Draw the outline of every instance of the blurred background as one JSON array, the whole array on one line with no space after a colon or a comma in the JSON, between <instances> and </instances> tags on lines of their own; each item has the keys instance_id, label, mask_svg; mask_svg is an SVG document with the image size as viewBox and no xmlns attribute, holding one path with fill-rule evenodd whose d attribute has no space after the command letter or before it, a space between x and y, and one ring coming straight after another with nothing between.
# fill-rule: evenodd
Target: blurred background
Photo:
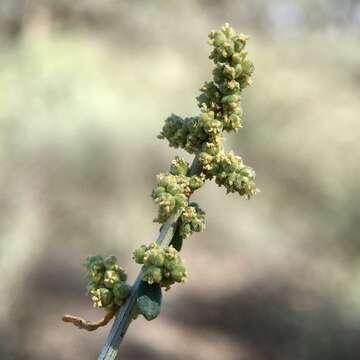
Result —
<instances>
[{"instance_id":1,"label":"blurred background","mask_svg":"<svg viewBox=\"0 0 360 360\"><path fill-rule=\"evenodd\" d=\"M252 35L248 50L256 68L253 86L244 92L244 127L239 133L227 138L226 147L234 149L256 170L260 194L248 201L229 195L210 182L195 197L207 214L207 230L190 238L183 248L189 275L186 285L174 287L166 296L161 316L150 324L141 318L132 324L120 352L120 359L341 360L360 359L360 160L360 0L251 1L209 0L188 1L44 0L0 0L0 202L0 354L0 359L31 360L96 359L110 327L88 334L60 321L63 313L74 313L94 320L102 316L101 310L92 309L90 300L85 296L85 273L82 264L88 254L115 254L134 280L139 267L130 260L133 248L156 239L159 226L152 221L157 211L149 196L155 181L155 174L167 169L175 154L188 155L167 147L167 142L156 139L165 118L173 112L185 116L198 114L195 98L202 83L209 78L212 65L208 59L207 33L227 21L240 32Z\"/></svg>"}]
</instances>

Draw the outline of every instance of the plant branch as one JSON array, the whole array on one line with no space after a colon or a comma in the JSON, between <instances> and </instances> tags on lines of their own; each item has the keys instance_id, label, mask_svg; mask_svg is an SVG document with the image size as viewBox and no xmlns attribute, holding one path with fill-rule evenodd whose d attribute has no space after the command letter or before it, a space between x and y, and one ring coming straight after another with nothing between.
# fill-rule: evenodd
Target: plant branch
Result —
<instances>
[{"instance_id":1,"label":"plant branch","mask_svg":"<svg viewBox=\"0 0 360 360\"><path fill-rule=\"evenodd\" d=\"M125 303L118 312L105 344L97 360L114 360L117 355L119 347L133 318L136 309L135 307L138 296L139 286L142 280L143 271L141 270L134 283L130 294ZM181 210L172 215L162 227L156 242L159 246L164 247L169 246L177 226L178 220L181 214ZM190 168L188 176L197 175L201 174L201 165L197 156L194 159Z\"/></svg>"},{"instance_id":2,"label":"plant branch","mask_svg":"<svg viewBox=\"0 0 360 360\"><path fill-rule=\"evenodd\" d=\"M80 329L83 329L88 331L92 331L96 330L100 327L106 326L111 320L115 315L119 308L120 307L116 306L110 311L108 311L106 315L101 319L95 322L89 321L80 317L71 315L65 315L61 318L64 322L71 323Z\"/></svg>"}]
</instances>

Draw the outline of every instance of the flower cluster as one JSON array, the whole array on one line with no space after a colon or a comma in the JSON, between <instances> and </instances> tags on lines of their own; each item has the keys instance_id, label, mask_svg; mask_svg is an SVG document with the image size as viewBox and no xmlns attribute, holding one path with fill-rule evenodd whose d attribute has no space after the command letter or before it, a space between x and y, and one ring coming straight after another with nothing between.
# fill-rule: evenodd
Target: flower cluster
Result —
<instances>
[{"instance_id":1,"label":"flower cluster","mask_svg":"<svg viewBox=\"0 0 360 360\"><path fill-rule=\"evenodd\" d=\"M248 38L243 35L239 35L226 23L220 30L210 32L209 37L209 42L213 47L210 57L215 63L212 81L206 82L200 90L201 94L197 99L201 113L198 117L182 118L176 115L172 115L167 119L159 136L162 139L166 138L171 146L176 148L180 147L191 153L196 153L202 166L202 173L208 179L214 178L217 184L226 188L228 192L236 192L249 198L258 191L255 185L255 172L249 167L244 165L240 157L236 156L231 152L227 153L222 149L223 139L223 132L236 131L241 127L242 110L240 103L240 97L242 90L251 84L251 77L254 67L252 63L247 57L247 52L245 48Z\"/></svg>"},{"instance_id":2,"label":"flower cluster","mask_svg":"<svg viewBox=\"0 0 360 360\"><path fill-rule=\"evenodd\" d=\"M196 203L192 202L184 210L181 215L179 219L179 236L183 239L187 238L194 232L202 232L205 228L205 213Z\"/></svg>"},{"instance_id":3,"label":"flower cluster","mask_svg":"<svg viewBox=\"0 0 360 360\"><path fill-rule=\"evenodd\" d=\"M170 147L178 148L182 148L191 153L197 152L203 143L209 141L216 143L221 144L223 139L221 133L221 124L212 116L211 112L203 114L199 117L184 118L184 119L177 115L173 114L165 120L165 123L161 132L157 137L161 139L168 139Z\"/></svg>"},{"instance_id":4,"label":"flower cluster","mask_svg":"<svg viewBox=\"0 0 360 360\"><path fill-rule=\"evenodd\" d=\"M204 184L205 176L204 174L199 175L187 176L189 169L189 164L183 159L176 157L171 164L169 173L162 173L157 176L158 181L157 185L153 191L152 196L154 200L159 206L158 217L154 220L160 223L164 223L174 211L180 210L182 214L179 220L179 225L181 237L185 238L195 231L203 231L204 227L204 212L195 204L189 204L188 199L193 192L198 189Z\"/></svg>"},{"instance_id":5,"label":"flower cluster","mask_svg":"<svg viewBox=\"0 0 360 360\"><path fill-rule=\"evenodd\" d=\"M238 192L241 195L249 198L258 191L254 182L255 174L253 169L243 164L242 159L231 151L229 153L222 150L213 155L211 153L205 152L200 153L199 158L202 164L204 173L209 180L215 177L215 181L219 186L223 186L226 188L228 193Z\"/></svg>"},{"instance_id":6,"label":"flower cluster","mask_svg":"<svg viewBox=\"0 0 360 360\"><path fill-rule=\"evenodd\" d=\"M210 57L214 61L215 65L213 72L213 81L206 83L201 89L202 94L198 98L199 107L205 112L209 111L213 111L217 120L221 122L224 131L235 131L241 127L241 119L242 113L240 103L240 95L242 90L251 84L251 76L254 70L253 64L247 57L247 52L245 48L248 38L243 35L237 35L235 31L226 23L219 31L212 31L209 35L209 43L214 47Z\"/></svg>"},{"instance_id":7,"label":"flower cluster","mask_svg":"<svg viewBox=\"0 0 360 360\"><path fill-rule=\"evenodd\" d=\"M139 264L143 264L143 281L146 281L149 285L155 283L167 289L176 282L185 282L187 276L186 271L181 258L177 250L171 246L164 248L160 247L155 243L153 243L148 246L143 245L134 251L133 256L134 260Z\"/></svg>"},{"instance_id":8,"label":"flower cluster","mask_svg":"<svg viewBox=\"0 0 360 360\"><path fill-rule=\"evenodd\" d=\"M117 264L117 260L115 256L111 256L105 259L99 255L88 257L86 261L85 266L88 272L88 278L89 282L87 288L88 293L94 303L94 307L112 309L114 305L121 306L128 296L131 289L130 285L126 284L127 276L126 271Z\"/></svg>"}]
</instances>

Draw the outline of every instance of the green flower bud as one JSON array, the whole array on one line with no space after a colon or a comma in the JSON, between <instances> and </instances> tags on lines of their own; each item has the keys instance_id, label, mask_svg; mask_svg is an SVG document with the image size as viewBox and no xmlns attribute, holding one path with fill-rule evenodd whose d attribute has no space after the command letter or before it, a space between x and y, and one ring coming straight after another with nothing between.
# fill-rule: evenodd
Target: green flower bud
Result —
<instances>
[{"instance_id":1,"label":"green flower bud","mask_svg":"<svg viewBox=\"0 0 360 360\"><path fill-rule=\"evenodd\" d=\"M162 279L162 273L161 268L154 266L149 266L144 272L143 276L143 280L151 284L155 282L156 283L160 283Z\"/></svg>"},{"instance_id":2,"label":"green flower bud","mask_svg":"<svg viewBox=\"0 0 360 360\"><path fill-rule=\"evenodd\" d=\"M215 46L219 46L223 44L226 41L226 37L223 32L217 31L212 35L213 45Z\"/></svg>"},{"instance_id":3,"label":"green flower bud","mask_svg":"<svg viewBox=\"0 0 360 360\"><path fill-rule=\"evenodd\" d=\"M183 194L178 194L174 196L175 202L176 204L176 208L182 208L186 206L187 204L187 197Z\"/></svg>"},{"instance_id":4,"label":"green flower bud","mask_svg":"<svg viewBox=\"0 0 360 360\"><path fill-rule=\"evenodd\" d=\"M229 65L225 65L222 69L222 72L224 76L230 80L235 79L235 71L234 67L233 67Z\"/></svg>"},{"instance_id":5,"label":"green flower bud","mask_svg":"<svg viewBox=\"0 0 360 360\"><path fill-rule=\"evenodd\" d=\"M238 79L241 75L242 77L243 72L243 68L241 64L237 64L234 69L235 69L235 78Z\"/></svg>"},{"instance_id":6,"label":"green flower bud","mask_svg":"<svg viewBox=\"0 0 360 360\"><path fill-rule=\"evenodd\" d=\"M176 267L171 271L171 276L174 281L179 282L184 282L186 278L186 274L185 267L181 265Z\"/></svg>"},{"instance_id":7,"label":"green flower bud","mask_svg":"<svg viewBox=\"0 0 360 360\"><path fill-rule=\"evenodd\" d=\"M181 216L179 220L179 236L184 239L190 236L194 231L199 232L205 230L205 224L204 222L205 214L196 203L190 203L188 207L184 211Z\"/></svg>"},{"instance_id":8,"label":"green flower bud","mask_svg":"<svg viewBox=\"0 0 360 360\"><path fill-rule=\"evenodd\" d=\"M119 268L118 272L120 280L121 281L123 282L127 280L127 274L125 269L121 268Z\"/></svg>"},{"instance_id":9,"label":"green flower bud","mask_svg":"<svg viewBox=\"0 0 360 360\"><path fill-rule=\"evenodd\" d=\"M104 268L104 261L103 257L99 255L94 255L96 256L91 256L87 257L85 264L86 268L91 269L95 267Z\"/></svg>"},{"instance_id":10,"label":"green flower bud","mask_svg":"<svg viewBox=\"0 0 360 360\"><path fill-rule=\"evenodd\" d=\"M175 270L171 272L171 275L173 279L177 282L182 282L184 278L183 274L180 272L176 270Z\"/></svg>"},{"instance_id":11,"label":"green flower bud","mask_svg":"<svg viewBox=\"0 0 360 360\"><path fill-rule=\"evenodd\" d=\"M231 39L236 36L236 34L235 30L231 27L230 26L228 23L225 23L221 28L222 32L224 33L227 38Z\"/></svg>"},{"instance_id":12,"label":"green flower bud","mask_svg":"<svg viewBox=\"0 0 360 360\"><path fill-rule=\"evenodd\" d=\"M118 271L119 267L117 262L117 258L114 256L109 256L109 257L105 259L104 263L105 267L107 270L111 270Z\"/></svg>"},{"instance_id":13,"label":"green flower bud","mask_svg":"<svg viewBox=\"0 0 360 360\"><path fill-rule=\"evenodd\" d=\"M169 177L165 174L159 174L158 177L158 186L162 187L166 189L169 184Z\"/></svg>"},{"instance_id":14,"label":"green flower bud","mask_svg":"<svg viewBox=\"0 0 360 360\"><path fill-rule=\"evenodd\" d=\"M178 259L170 258L165 258L164 265L164 269L165 267L168 271L172 272L171 271L175 269L178 264Z\"/></svg>"},{"instance_id":15,"label":"green flower bud","mask_svg":"<svg viewBox=\"0 0 360 360\"><path fill-rule=\"evenodd\" d=\"M167 219L171 214L175 207L176 203L174 196L168 193L163 193L160 197L156 198L155 201L159 206L159 215L157 220L155 221L158 221L162 223L166 221Z\"/></svg>"},{"instance_id":16,"label":"green flower bud","mask_svg":"<svg viewBox=\"0 0 360 360\"><path fill-rule=\"evenodd\" d=\"M210 155L215 156L220 150L220 146L216 144L209 142L205 142L202 146L202 151L205 152Z\"/></svg>"},{"instance_id":17,"label":"green flower bud","mask_svg":"<svg viewBox=\"0 0 360 360\"><path fill-rule=\"evenodd\" d=\"M234 114L232 114L228 117L227 117L225 122L224 129L228 130L226 131L236 130L241 127L241 119L238 115Z\"/></svg>"},{"instance_id":18,"label":"green flower bud","mask_svg":"<svg viewBox=\"0 0 360 360\"><path fill-rule=\"evenodd\" d=\"M213 156L207 153L203 152L202 151L199 155L199 160L203 166L204 166L211 163L213 160Z\"/></svg>"},{"instance_id":19,"label":"green flower bud","mask_svg":"<svg viewBox=\"0 0 360 360\"><path fill-rule=\"evenodd\" d=\"M239 96L237 95L229 95L222 98L222 103L227 104L231 103L235 103L235 102L239 101Z\"/></svg>"},{"instance_id":20,"label":"green flower bud","mask_svg":"<svg viewBox=\"0 0 360 360\"><path fill-rule=\"evenodd\" d=\"M241 52L244 48L249 38L249 37L243 34L240 34L234 41L235 51L237 52Z\"/></svg>"},{"instance_id":21,"label":"green flower bud","mask_svg":"<svg viewBox=\"0 0 360 360\"><path fill-rule=\"evenodd\" d=\"M231 63L233 66L238 65L240 65L241 68L241 63L243 59L242 55L238 52L237 52L233 54L231 58Z\"/></svg>"},{"instance_id":22,"label":"green flower bud","mask_svg":"<svg viewBox=\"0 0 360 360\"><path fill-rule=\"evenodd\" d=\"M104 273L103 272L91 271L88 273L88 277L91 282L98 283L98 284L102 281Z\"/></svg>"},{"instance_id":23,"label":"green flower bud","mask_svg":"<svg viewBox=\"0 0 360 360\"><path fill-rule=\"evenodd\" d=\"M189 168L189 164L184 160L178 157L176 157L172 162L171 164L170 171L171 174L176 176L177 175L182 175L186 176L187 173Z\"/></svg>"},{"instance_id":24,"label":"green flower bud","mask_svg":"<svg viewBox=\"0 0 360 360\"><path fill-rule=\"evenodd\" d=\"M104 260L102 256L97 255L95 256L91 256L86 259L86 261L85 265L88 271L88 277L89 281L95 283L99 284L102 280L104 275L105 269Z\"/></svg>"},{"instance_id":25,"label":"green flower bud","mask_svg":"<svg viewBox=\"0 0 360 360\"><path fill-rule=\"evenodd\" d=\"M148 265L153 265L158 267L162 267L164 263L164 255L163 255L161 250L159 250L153 249L155 250L151 250L147 253L146 258L145 264Z\"/></svg>"},{"instance_id":26,"label":"green flower bud","mask_svg":"<svg viewBox=\"0 0 360 360\"><path fill-rule=\"evenodd\" d=\"M254 65L253 64L250 60L247 59L243 61L242 65L242 69L243 73L249 76L253 73L254 69Z\"/></svg>"},{"instance_id":27,"label":"green flower bud","mask_svg":"<svg viewBox=\"0 0 360 360\"><path fill-rule=\"evenodd\" d=\"M131 286L123 282L121 282L114 285L113 292L115 299L116 302L123 302L128 296L130 292L131 288Z\"/></svg>"},{"instance_id":28,"label":"green flower bud","mask_svg":"<svg viewBox=\"0 0 360 360\"><path fill-rule=\"evenodd\" d=\"M179 235L184 239L189 237L192 233L192 228L190 223L186 222L182 222L179 226Z\"/></svg>"},{"instance_id":29,"label":"green flower bud","mask_svg":"<svg viewBox=\"0 0 360 360\"><path fill-rule=\"evenodd\" d=\"M165 188L161 186L157 186L153 191L152 196L154 198L156 198L163 194L165 192Z\"/></svg>"},{"instance_id":30,"label":"green flower bud","mask_svg":"<svg viewBox=\"0 0 360 360\"><path fill-rule=\"evenodd\" d=\"M143 245L137 249L133 252L133 258L137 264L143 264L144 260L144 256L147 249L147 246L145 245Z\"/></svg>"},{"instance_id":31,"label":"green flower bud","mask_svg":"<svg viewBox=\"0 0 360 360\"><path fill-rule=\"evenodd\" d=\"M166 189L169 194L174 195L178 194L179 192L179 186L175 183L173 184L169 184Z\"/></svg>"},{"instance_id":32,"label":"green flower bud","mask_svg":"<svg viewBox=\"0 0 360 360\"><path fill-rule=\"evenodd\" d=\"M91 282L89 282L86 287L86 291L87 295L91 295L91 293L99 287L98 284Z\"/></svg>"},{"instance_id":33,"label":"green flower bud","mask_svg":"<svg viewBox=\"0 0 360 360\"><path fill-rule=\"evenodd\" d=\"M199 176L195 175L191 177L190 178L189 185L192 190L192 191L196 190L200 188L204 185L204 176Z\"/></svg>"}]
</instances>

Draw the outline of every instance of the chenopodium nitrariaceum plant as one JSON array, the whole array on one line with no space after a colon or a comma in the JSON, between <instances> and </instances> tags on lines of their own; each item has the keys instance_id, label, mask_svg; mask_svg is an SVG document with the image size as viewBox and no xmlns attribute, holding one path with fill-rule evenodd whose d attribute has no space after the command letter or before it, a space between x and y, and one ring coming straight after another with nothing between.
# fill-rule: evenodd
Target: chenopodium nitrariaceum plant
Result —
<instances>
[{"instance_id":1,"label":"chenopodium nitrariaceum plant","mask_svg":"<svg viewBox=\"0 0 360 360\"><path fill-rule=\"evenodd\" d=\"M251 84L251 77L254 67L252 63L247 57L247 52L245 48L248 38L243 35L239 35L226 23L219 31L212 31L209 35L209 42L213 47L210 57L214 61L213 77L211 81L205 83L197 100L201 114L195 117L183 118L174 114L167 118L159 136L160 139L166 139L171 147L181 148L196 156L196 160L200 165L196 171L192 171L191 167L184 159L177 157L172 161L168 172L159 174L157 178L157 184L152 193L152 197L158 206L158 217L154 220L164 225L174 213L178 214L175 233L169 247L161 247L154 243L149 246L143 245L133 253L135 261L143 265L143 281L149 284L156 284L167 289L176 282L184 282L186 278L186 270L179 254L183 240L187 238L194 232L204 231L205 225L205 212L195 203L188 201L191 195L205 184L205 180L214 178L217 184L226 188L227 193L237 193L248 198L258 192L254 181L255 177L255 172L243 163L242 159L231 151L227 153L223 148L224 132L237 131L241 126L242 112L240 102L241 91Z\"/></svg>"},{"instance_id":2,"label":"chenopodium nitrariaceum plant","mask_svg":"<svg viewBox=\"0 0 360 360\"><path fill-rule=\"evenodd\" d=\"M189 201L192 194L203 186L206 180L214 179L219 186L225 187L227 193L237 193L242 196L249 198L258 192L254 181L256 173L243 162L241 158L231 151L227 152L223 149L224 133L238 131L242 125L241 92L251 84L251 77L254 67L245 48L248 40L247 36L237 33L227 23L219 30L209 32L209 44L213 47L210 57L214 63L211 80L203 85L197 98L200 116L183 118L174 114L167 118L158 138L167 140L170 147L180 148L196 156L191 167L184 159L177 157L171 162L169 171L157 175L157 183L151 195L158 208L158 214L155 221L165 225L171 225L176 229L169 244L165 243L160 236L157 242L149 245L143 245L134 251L133 258L137 263L142 265L141 282L134 290L126 282L126 274L117 264L114 256L107 259L97 256L88 258L86 265L89 277L88 292L95 306L113 310L122 306L132 291L137 297L135 316L140 313L148 320L155 318L160 311L161 299L161 288L169 289L174 283L183 283L187 277L186 269L179 253L184 239L188 238L194 232L204 231L205 225L205 214L198 204Z\"/></svg>"}]
</instances>

